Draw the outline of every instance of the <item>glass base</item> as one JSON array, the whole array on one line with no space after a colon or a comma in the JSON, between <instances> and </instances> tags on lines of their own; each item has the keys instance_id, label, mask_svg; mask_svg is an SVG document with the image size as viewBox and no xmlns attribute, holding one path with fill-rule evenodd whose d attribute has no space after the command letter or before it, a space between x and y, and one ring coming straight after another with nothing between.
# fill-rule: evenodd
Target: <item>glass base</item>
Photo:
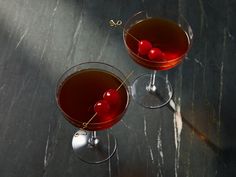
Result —
<instances>
[{"instance_id":1,"label":"glass base","mask_svg":"<svg viewBox=\"0 0 236 177\"><path fill-rule=\"evenodd\" d=\"M152 83L151 80L152 74L145 74L140 76L133 82L131 89L132 91L132 96L135 102L136 102L142 106L150 109L159 108L165 106L171 99L173 95L173 92L172 87L169 81L165 78L156 75Z\"/></svg>"},{"instance_id":2,"label":"glass base","mask_svg":"<svg viewBox=\"0 0 236 177\"><path fill-rule=\"evenodd\" d=\"M83 161L89 163L93 163L95 164L104 162L109 159L113 156L115 152L117 147L117 143L115 137L108 133L101 131L96 132L96 138L92 138L92 132L80 130L74 134L72 141L72 147L76 155Z\"/></svg>"}]
</instances>

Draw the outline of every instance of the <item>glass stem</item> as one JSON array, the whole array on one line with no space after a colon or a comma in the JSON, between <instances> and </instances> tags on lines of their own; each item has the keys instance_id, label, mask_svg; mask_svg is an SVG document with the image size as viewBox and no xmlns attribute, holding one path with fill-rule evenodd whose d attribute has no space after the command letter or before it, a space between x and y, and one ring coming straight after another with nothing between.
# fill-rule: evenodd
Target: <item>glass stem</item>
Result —
<instances>
[{"instance_id":1,"label":"glass stem","mask_svg":"<svg viewBox=\"0 0 236 177\"><path fill-rule=\"evenodd\" d=\"M92 131L91 134L91 138L96 139L97 135L96 137L96 131Z\"/></svg>"},{"instance_id":2,"label":"glass stem","mask_svg":"<svg viewBox=\"0 0 236 177\"><path fill-rule=\"evenodd\" d=\"M156 90L156 76L157 72L155 69L151 75L149 85L146 87L148 91L155 92Z\"/></svg>"},{"instance_id":3,"label":"glass stem","mask_svg":"<svg viewBox=\"0 0 236 177\"><path fill-rule=\"evenodd\" d=\"M92 146L96 146L99 142L99 139L97 137L96 131L92 131L90 136L89 140L88 140L90 145Z\"/></svg>"},{"instance_id":4,"label":"glass stem","mask_svg":"<svg viewBox=\"0 0 236 177\"><path fill-rule=\"evenodd\" d=\"M154 86L155 85L155 81L156 73L158 71L154 70L152 75L151 76L151 85Z\"/></svg>"}]
</instances>

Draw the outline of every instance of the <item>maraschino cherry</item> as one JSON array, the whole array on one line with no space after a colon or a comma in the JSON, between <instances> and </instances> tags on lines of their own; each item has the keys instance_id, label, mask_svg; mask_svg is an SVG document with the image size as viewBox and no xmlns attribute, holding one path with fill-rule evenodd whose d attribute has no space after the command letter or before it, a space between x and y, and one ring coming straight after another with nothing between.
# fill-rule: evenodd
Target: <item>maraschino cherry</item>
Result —
<instances>
[{"instance_id":1,"label":"maraschino cherry","mask_svg":"<svg viewBox=\"0 0 236 177\"><path fill-rule=\"evenodd\" d=\"M148 58L152 60L154 60L161 59L163 54L162 53L160 49L158 48L153 48L149 51L148 56Z\"/></svg>"},{"instance_id":2,"label":"maraschino cherry","mask_svg":"<svg viewBox=\"0 0 236 177\"><path fill-rule=\"evenodd\" d=\"M104 117L102 116L106 116L110 111L110 107L111 108L109 103L108 101L103 99L104 100L101 100L97 101L95 105L94 106L94 110L98 115L99 116Z\"/></svg>"},{"instance_id":3,"label":"maraschino cherry","mask_svg":"<svg viewBox=\"0 0 236 177\"><path fill-rule=\"evenodd\" d=\"M103 95L103 99L98 101L94 106L94 111L99 115L97 116L103 117L108 115L117 110L121 103L121 98L117 90L113 89L108 89Z\"/></svg>"},{"instance_id":4,"label":"maraschino cherry","mask_svg":"<svg viewBox=\"0 0 236 177\"><path fill-rule=\"evenodd\" d=\"M113 89L110 89L106 91L103 95L103 99L108 101L111 105L116 105L120 103L121 99L121 98L117 90Z\"/></svg>"},{"instance_id":5,"label":"maraschino cherry","mask_svg":"<svg viewBox=\"0 0 236 177\"><path fill-rule=\"evenodd\" d=\"M139 40L138 47L138 53L141 55L147 55L151 49L152 47L151 41L150 43L148 40L141 40L140 42Z\"/></svg>"},{"instance_id":6,"label":"maraschino cherry","mask_svg":"<svg viewBox=\"0 0 236 177\"><path fill-rule=\"evenodd\" d=\"M159 48L153 47L152 46L151 42L147 40L140 40L138 44L138 54L143 55L144 57L144 55L148 57L148 59L153 60L157 60L162 58L163 57L163 53L162 52Z\"/></svg>"}]
</instances>

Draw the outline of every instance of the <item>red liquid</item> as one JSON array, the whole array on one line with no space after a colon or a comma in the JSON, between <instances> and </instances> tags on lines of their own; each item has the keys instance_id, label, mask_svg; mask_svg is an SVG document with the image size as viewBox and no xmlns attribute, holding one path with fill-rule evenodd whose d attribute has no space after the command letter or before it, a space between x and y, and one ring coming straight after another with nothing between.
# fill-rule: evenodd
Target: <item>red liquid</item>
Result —
<instances>
[{"instance_id":1,"label":"red liquid","mask_svg":"<svg viewBox=\"0 0 236 177\"><path fill-rule=\"evenodd\" d=\"M145 67L156 70L166 70L171 68L175 66L181 62L184 56L187 52L189 48L189 39L186 33L175 23L171 21L163 19L155 18L149 18L151 19L146 19L137 23L130 28L125 35L125 41L128 48L129 53L134 60L139 64ZM151 42L153 46L159 48L162 52L164 54L163 58L157 61L150 60L147 56L138 56L138 41L134 39L131 35L135 36L139 40L147 40Z\"/></svg>"},{"instance_id":2,"label":"red liquid","mask_svg":"<svg viewBox=\"0 0 236 177\"><path fill-rule=\"evenodd\" d=\"M95 114L94 109L95 103L103 98L103 94L109 89L116 89L121 85L122 81L111 73L102 70L94 69L84 69L86 70L79 71L75 73L70 76L63 82L58 91L58 104L65 114L65 116L69 122L78 127L81 128L84 126L82 124L87 122ZM121 97L121 104L117 107L113 108L112 113L106 116L101 117L97 116L89 123L86 129L89 130L100 130L105 129L110 127L116 123L121 119L125 109L126 109L128 102L128 94L127 89L124 85L117 91Z\"/></svg>"}]
</instances>

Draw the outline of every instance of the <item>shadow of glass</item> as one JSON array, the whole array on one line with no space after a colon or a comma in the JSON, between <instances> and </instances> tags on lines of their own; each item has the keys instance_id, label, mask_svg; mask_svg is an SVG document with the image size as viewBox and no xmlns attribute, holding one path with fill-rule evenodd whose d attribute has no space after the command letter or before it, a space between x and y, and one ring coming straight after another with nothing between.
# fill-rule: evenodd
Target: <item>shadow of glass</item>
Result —
<instances>
[{"instance_id":1,"label":"shadow of glass","mask_svg":"<svg viewBox=\"0 0 236 177\"><path fill-rule=\"evenodd\" d=\"M222 151L220 147L219 147L214 143L202 132L196 128L195 127L195 126L184 117L183 113L180 112L181 118L184 124L188 126L192 131L199 139L199 140L203 142L210 148L211 148L212 151L217 154L221 152ZM176 111L177 106L175 102L174 103L173 98L167 105L167 106L171 112L172 111L173 113L177 113L177 109ZM157 95L155 96L159 96L161 95Z\"/></svg>"}]
</instances>

